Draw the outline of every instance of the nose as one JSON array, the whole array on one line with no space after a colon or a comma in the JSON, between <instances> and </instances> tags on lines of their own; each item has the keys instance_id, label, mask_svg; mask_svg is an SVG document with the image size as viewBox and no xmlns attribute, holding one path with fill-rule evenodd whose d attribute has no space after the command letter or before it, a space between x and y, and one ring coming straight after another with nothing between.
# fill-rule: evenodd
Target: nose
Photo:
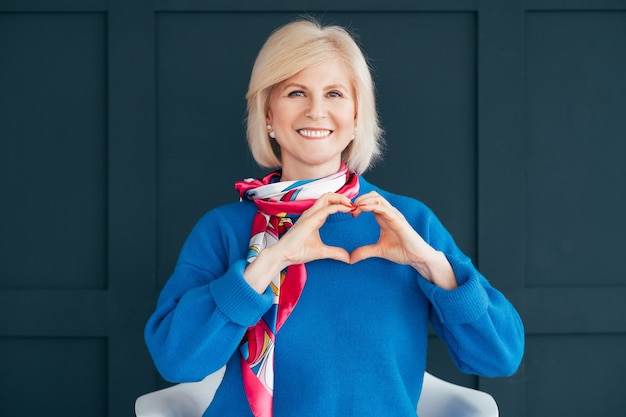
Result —
<instances>
[{"instance_id":1,"label":"nose","mask_svg":"<svg viewBox=\"0 0 626 417\"><path fill-rule=\"evenodd\" d=\"M305 116L313 120L317 120L326 117L327 111L326 106L322 97L314 96L310 98L307 110L306 108Z\"/></svg>"}]
</instances>

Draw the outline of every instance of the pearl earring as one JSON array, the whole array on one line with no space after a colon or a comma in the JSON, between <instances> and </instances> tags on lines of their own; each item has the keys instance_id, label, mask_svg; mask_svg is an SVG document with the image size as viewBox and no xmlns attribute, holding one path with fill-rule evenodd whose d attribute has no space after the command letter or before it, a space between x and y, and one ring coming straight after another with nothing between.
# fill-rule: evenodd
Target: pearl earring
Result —
<instances>
[{"instance_id":1,"label":"pearl earring","mask_svg":"<svg viewBox=\"0 0 626 417\"><path fill-rule=\"evenodd\" d=\"M269 136L273 139L275 139L275 132L271 130L272 128L273 127L269 124L267 125L266 126L266 127L269 132Z\"/></svg>"}]
</instances>

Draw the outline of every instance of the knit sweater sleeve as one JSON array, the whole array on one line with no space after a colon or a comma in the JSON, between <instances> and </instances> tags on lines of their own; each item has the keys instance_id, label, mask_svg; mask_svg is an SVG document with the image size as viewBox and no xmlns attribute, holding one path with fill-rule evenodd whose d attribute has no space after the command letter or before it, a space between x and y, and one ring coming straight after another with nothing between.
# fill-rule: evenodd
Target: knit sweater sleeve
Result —
<instances>
[{"instance_id":1,"label":"knit sweater sleeve","mask_svg":"<svg viewBox=\"0 0 626 417\"><path fill-rule=\"evenodd\" d=\"M491 286L487 280L474 266L469 258L461 252L448 232L431 211L424 207L426 214L418 227L418 231L434 248L443 252L452 266L459 287L452 290L446 290L431 283L419 276L419 285L431 304L430 320L437 334L444 340L455 363L461 371L488 377L509 376L517 370L522 358L524 349L524 331L522 322L517 311L501 292Z\"/></svg>"},{"instance_id":2,"label":"knit sweater sleeve","mask_svg":"<svg viewBox=\"0 0 626 417\"><path fill-rule=\"evenodd\" d=\"M264 294L259 294L252 289L243 278L243 272L247 264L237 243L239 236L227 227L228 223L219 212L213 211L204 216L194 228L186 240L173 273L161 292L156 309L148 321L144 333L146 343L158 370L165 379L174 382L198 381L225 364L237 348L247 327L255 324L272 303L271 289Z\"/></svg>"}]
</instances>

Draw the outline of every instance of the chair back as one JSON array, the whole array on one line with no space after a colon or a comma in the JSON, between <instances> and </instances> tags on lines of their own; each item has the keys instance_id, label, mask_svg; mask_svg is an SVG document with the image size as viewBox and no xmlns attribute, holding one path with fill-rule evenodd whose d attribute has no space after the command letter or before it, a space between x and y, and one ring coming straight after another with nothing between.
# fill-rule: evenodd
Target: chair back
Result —
<instances>
[{"instance_id":1,"label":"chair back","mask_svg":"<svg viewBox=\"0 0 626 417\"><path fill-rule=\"evenodd\" d=\"M422 417L499 417L497 404L493 397L487 393L448 382L434 376L426 371L421 395L417 408L417 416ZM213 399L214 395L222 380L226 368L222 368L198 382L177 384L167 388L145 394L137 398L135 405L136 417L201 417Z\"/></svg>"}]
</instances>

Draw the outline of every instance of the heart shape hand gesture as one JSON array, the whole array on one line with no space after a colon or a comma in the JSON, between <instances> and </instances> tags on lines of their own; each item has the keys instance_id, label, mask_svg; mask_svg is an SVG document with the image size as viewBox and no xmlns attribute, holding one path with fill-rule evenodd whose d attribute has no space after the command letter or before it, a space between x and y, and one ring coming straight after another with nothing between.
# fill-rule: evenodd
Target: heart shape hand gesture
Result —
<instances>
[{"instance_id":1,"label":"heart shape hand gesture","mask_svg":"<svg viewBox=\"0 0 626 417\"><path fill-rule=\"evenodd\" d=\"M249 265L244 274L245 279L258 291L263 292L272 276L289 265L299 264L321 259L333 259L352 264L373 257L382 258L400 264L410 265L418 271L420 275L434 284L447 289L452 289L457 286L454 273L445 255L431 247L411 226L399 210L394 207L377 192L371 192L358 197L353 204L348 197L334 193L328 193L319 198L313 206L306 210L294 225L277 243L261 252L256 261ZM365 212L371 212L380 226L380 236L376 243L360 247L349 253L343 248L326 245L321 239L319 233L328 216L337 212L351 213L355 218Z\"/></svg>"}]
</instances>

